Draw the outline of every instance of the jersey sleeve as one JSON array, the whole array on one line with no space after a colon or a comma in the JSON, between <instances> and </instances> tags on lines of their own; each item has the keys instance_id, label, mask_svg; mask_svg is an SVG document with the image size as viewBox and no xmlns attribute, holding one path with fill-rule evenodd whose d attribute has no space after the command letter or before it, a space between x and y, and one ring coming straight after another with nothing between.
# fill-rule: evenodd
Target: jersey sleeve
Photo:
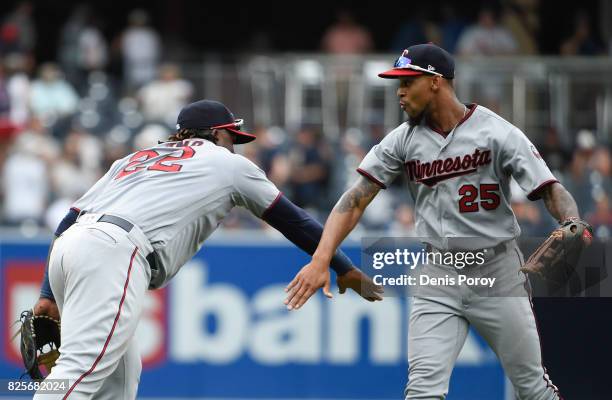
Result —
<instances>
[{"instance_id":1,"label":"jersey sleeve","mask_svg":"<svg viewBox=\"0 0 612 400\"><path fill-rule=\"evenodd\" d=\"M243 207L249 210L257 217L262 217L265 211L279 199L281 194L279 190L266 176L263 170L245 157L237 155L234 160L233 183L233 193L232 198L235 205Z\"/></svg>"},{"instance_id":2,"label":"jersey sleeve","mask_svg":"<svg viewBox=\"0 0 612 400\"><path fill-rule=\"evenodd\" d=\"M83 210L87 210L87 206L101 193L103 189L116 173L117 169L120 164L121 160L118 160L113 163L111 167L107 173L98 180L86 193L73 204L72 208L76 209L79 213Z\"/></svg>"},{"instance_id":3,"label":"jersey sleeve","mask_svg":"<svg viewBox=\"0 0 612 400\"><path fill-rule=\"evenodd\" d=\"M398 128L390 133L378 144L373 147L366 155L357 169L358 172L384 189L391 184L395 177L401 173L403 169L404 161L402 155L402 147L400 141L403 130Z\"/></svg>"},{"instance_id":4,"label":"jersey sleeve","mask_svg":"<svg viewBox=\"0 0 612 400\"><path fill-rule=\"evenodd\" d=\"M549 185L558 181L552 173L535 147L523 132L518 129L513 128L506 138L501 151L501 161L503 170L511 174L523 191L527 194L527 198L531 200L536 200L540 198L539 194L540 190Z\"/></svg>"}]
</instances>

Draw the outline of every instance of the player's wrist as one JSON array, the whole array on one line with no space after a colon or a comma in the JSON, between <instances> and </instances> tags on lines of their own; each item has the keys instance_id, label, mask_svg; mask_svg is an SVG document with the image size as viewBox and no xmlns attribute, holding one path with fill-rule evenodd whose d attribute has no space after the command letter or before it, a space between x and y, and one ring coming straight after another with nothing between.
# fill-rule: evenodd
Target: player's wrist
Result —
<instances>
[{"instance_id":1,"label":"player's wrist","mask_svg":"<svg viewBox=\"0 0 612 400\"><path fill-rule=\"evenodd\" d=\"M325 268L325 269L329 268L333 255L333 254L328 255L324 254L319 254L315 253L312 257L312 264L320 268Z\"/></svg>"}]
</instances>

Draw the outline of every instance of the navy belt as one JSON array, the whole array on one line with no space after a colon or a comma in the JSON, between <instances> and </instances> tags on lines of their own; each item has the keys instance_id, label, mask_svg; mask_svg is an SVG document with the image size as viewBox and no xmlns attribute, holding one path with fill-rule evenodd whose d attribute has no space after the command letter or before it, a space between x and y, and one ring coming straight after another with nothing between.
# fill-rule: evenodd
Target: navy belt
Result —
<instances>
[{"instance_id":1,"label":"navy belt","mask_svg":"<svg viewBox=\"0 0 612 400\"><path fill-rule=\"evenodd\" d=\"M103 214L96 222L105 222L113 224L121 228L125 231L129 233L132 229L134 225L128 221L122 218L113 215ZM151 281L159 274L159 269L157 265L157 259L154 251L149 254L146 257L151 269Z\"/></svg>"},{"instance_id":2,"label":"navy belt","mask_svg":"<svg viewBox=\"0 0 612 400\"><path fill-rule=\"evenodd\" d=\"M96 221L99 222L105 222L113 224L121 228L125 231L129 233L133 227L134 225L128 221L122 218L113 215L105 214L104 214Z\"/></svg>"}]
</instances>

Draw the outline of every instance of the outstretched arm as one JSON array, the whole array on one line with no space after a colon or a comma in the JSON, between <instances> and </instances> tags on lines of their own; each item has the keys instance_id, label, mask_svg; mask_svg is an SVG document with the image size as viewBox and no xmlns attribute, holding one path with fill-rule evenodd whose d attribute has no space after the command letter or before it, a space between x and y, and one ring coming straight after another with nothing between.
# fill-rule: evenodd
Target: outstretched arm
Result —
<instances>
[{"instance_id":1,"label":"outstretched arm","mask_svg":"<svg viewBox=\"0 0 612 400\"><path fill-rule=\"evenodd\" d=\"M545 205L549 212L557 221L561 222L566 220L569 218L579 218L579 213L577 205L571 194L559 183L553 183L543 188L540 195L544 201Z\"/></svg>"},{"instance_id":2,"label":"outstretched arm","mask_svg":"<svg viewBox=\"0 0 612 400\"><path fill-rule=\"evenodd\" d=\"M280 232L295 245L307 253L312 256L320 240L323 230L323 226L305 211L291 202L288 198L281 194L275 201L264 213L261 218L274 228ZM331 268L340 276L345 274L354 268L350 259L339 249L334 255L330 261Z\"/></svg>"},{"instance_id":3,"label":"outstretched arm","mask_svg":"<svg viewBox=\"0 0 612 400\"><path fill-rule=\"evenodd\" d=\"M281 194L262 216L263 220L279 231L294 244L312 256L322 238L323 226L305 211L294 204ZM365 299L369 301L381 300L378 288L369 277L353 266L352 261L338 248L330 260L329 265L337 273L337 283L341 294L349 287Z\"/></svg>"},{"instance_id":4,"label":"outstretched arm","mask_svg":"<svg viewBox=\"0 0 612 400\"><path fill-rule=\"evenodd\" d=\"M311 262L305 266L301 270L287 287L288 296L285 303L289 309L298 309L322 286L325 295L330 298L329 283L330 279L328 267L339 245L354 228L360 219L365 209L380 190L380 186L364 177L360 177L356 183L348 190L342 196L332 211L326 222L319 245L313 255Z\"/></svg>"},{"instance_id":5,"label":"outstretched arm","mask_svg":"<svg viewBox=\"0 0 612 400\"><path fill-rule=\"evenodd\" d=\"M378 185L362 176L360 176L353 186L344 193L332 211L326 222L322 237L318 247L313 256L313 261L318 260L324 263L328 262L338 247L358 223L366 208L377 194L380 189Z\"/></svg>"}]
</instances>

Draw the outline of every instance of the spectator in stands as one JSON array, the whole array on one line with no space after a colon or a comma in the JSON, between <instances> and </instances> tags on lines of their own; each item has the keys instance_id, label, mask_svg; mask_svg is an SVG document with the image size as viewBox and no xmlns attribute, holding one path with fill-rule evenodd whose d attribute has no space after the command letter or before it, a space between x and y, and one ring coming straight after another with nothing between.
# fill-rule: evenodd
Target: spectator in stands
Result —
<instances>
[{"instance_id":1,"label":"spectator in stands","mask_svg":"<svg viewBox=\"0 0 612 400\"><path fill-rule=\"evenodd\" d=\"M325 205L326 200L325 195L329 174L328 176L330 158L329 149L327 145L320 134L313 129L308 127L304 127L297 133L295 145L290 149L289 158L291 168L290 183L292 190L292 200L299 206L303 208L316 208Z\"/></svg>"},{"instance_id":2,"label":"spectator in stands","mask_svg":"<svg viewBox=\"0 0 612 400\"><path fill-rule=\"evenodd\" d=\"M538 54L539 48L537 39L539 30L539 14L538 12L539 0L509 0L504 3L501 19L501 25L510 32L516 41L518 54L531 55Z\"/></svg>"},{"instance_id":3,"label":"spectator in stands","mask_svg":"<svg viewBox=\"0 0 612 400\"><path fill-rule=\"evenodd\" d=\"M442 21L440 24L439 28L441 39L441 47L451 53L455 53L458 40L467 25L466 21L458 15L454 4L448 2L442 4L440 11L442 15Z\"/></svg>"},{"instance_id":4,"label":"spectator in stands","mask_svg":"<svg viewBox=\"0 0 612 400\"><path fill-rule=\"evenodd\" d=\"M14 24L8 23L4 23L0 28L0 55L4 55L12 53L22 54L18 41L18 28Z\"/></svg>"},{"instance_id":5,"label":"spectator in stands","mask_svg":"<svg viewBox=\"0 0 612 400\"><path fill-rule=\"evenodd\" d=\"M158 124L152 123L144 126L135 136L133 142L133 151L137 151L158 145L160 141L165 141L169 136L171 131L165 126Z\"/></svg>"},{"instance_id":6,"label":"spectator in stands","mask_svg":"<svg viewBox=\"0 0 612 400\"><path fill-rule=\"evenodd\" d=\"M159 70L159 78L147 84L140 89L137 95L139 101L146 121L152 121L163 122L168 126L173 127L176 121L176 117L183 106L184 106L190 101L193 94L193 86L189 81L182 79L178 65L168 63L161 66Z\"/></svg>"},{"instance_id":7,"label":"spectator in stands","mask_svg":"<svg viewBox=\"0 0 612 400\"><path fill-rule=\"evenodd\" d=\"M40 119L34 117L29 119L26 124L24 129L16 133L16 139L11 145L11 152L15 147L18 151L24 148L27 150L32 149L36 149L30 153L40 158L47 163L51 163L60 155L60 148L56 139L52 137L52 136Z\"/></svg>"},{"instance_id":8,"label":"spectator in stands","mask_svg":"<svg viewBox=\"0 0 612 400\"><path fill-rule=\"evenodd\" d=\"M77 94L73 87L65 80L56 64L50 63L44 63L39 70L39 78L32 83L31 88L31 92L30 105L34 116L43 120L44 124L51 125L59 118L72 115L76 111L79 99Z\"/></svg>"},{"instance_id":9,"label":"spectator in stands","mask_svg":"<svg viewBox=\"0 0 612 400\"><path fill-rule=\"evenodd\" d=\"M477 23L466 29L459 38L457 46L457 51L459 55L478 56L490 56L516 54L518 47L516 40L508 30L499 24L498 17L496 11L489 7L483 7L479 14Z\"/></svg>"},{"instance_id":10,"label":"spectator in stands","mask_svg":"<svg viewBox=\"0 0 612 400\"><path fill-rule=\"evenodd\" d=\"M0 167L5 159L7 150L11 143L16 126L11 122L11 102L9 84L9 80L5 74L3 65L0 61Z\"/></svg>"},{"instance_id":11,"label":"spectator in stands","mask_svg":"<svg viewBox=\"0 0 612 400\"><path fill-rule=\"evenodd\" d=\"M551 221L545 219L546 213L542 212L541 204L534 202L528 200L525 193L513 178L510 185L511 193L511 206L515 214L520 227L522 235L526 237L546 237L554 227Z\"/></svg>"},{"instance_id":12,"label":"spectator in stands","mask_svg":"<svg viewBox=\"0 0 612 400\"><path fill-rule=\"evenodd\" d=\"M77 68L81 77L86 78L91 72L103 70L106 66L108 62L108 45L106 40L99 27L99 24L94 17L91 17L83 28L79 33L77 39Z\"/></svg>"},{"instance_id":13,"label":"spectator in stands","mask_svg":"<svg viewBox=\"0 0 612 400\"><path fill-rule=\"evenodd\" d=\"M0 121L8 121L10 117L10 108L11 110L10 98L8 88L8 80L5 74L5 70L4 65L0 62Z\"/></svg>"},{"instance_id":14,"label":"spectator in stands","mask_svg":"<svg viewBox=\"0 0 612 400\"><path fill-rule=\"evenodd\" d=\"M592 186L589 178L590 174L589 165L596 143L595 138L592 132L587 130L582 130L578 132L576 139L576 150L569 168L566 181L564 185L567 189L574 197L582 215L593 211L594 207L594 200L592 194Z\"/></svg>"},{"instance_id":15,"label":"spectator in stands","mask_svg":"<svg viewBox=\"0 0 612 400\"><path fill-rule=\"evenodd\" d=\"M417 8L411 13L411 17L401 24L399 29L392 40L391 47L391 51L398 53L412 45L430 42L436 43L440 43L440 33L437 26L432 22L428 20L427 15L424 11Z\"/></svg>"},{"instance_id":16,"label":"spectator in stands","mask_svg":"<svg viewBox=\"0 0 612 400\"><path fill-rule=\"evenodd\" d=\"M1 49L3 54L14 52L25 54L29 54L33 52L36 44L36 27L32 17L33 6L31 2L27 1L23 1L18 3L13 12L6 17L0 27L0 33Z\"/></svg>"},{"instance_id":17,"label":"spectator in stands","mask_svg":"<svg viewBox=\"0 0 612 400\"><path fill-rule=\"evenodd\" d=\"M589 16L584 10L576 14L574 22L574 31L562 44L560 50L560 55L567 56L580 55L584 56L601 55L604 51L603 47L594 36L591 28L591 24Z\"/></svg>"},{"instance_id":18,"label":"spectator in stands","mask_svg":"<svg viewBox=\"0 0 612 400\"><path fill-rule=\"evenodd\" d=\"M270 180L278 187L282 190L285 189L291 172L291 168L286 153L286 133L281 129L277 127L268 128L260 127L254 131L257 138L257 164L263 169Z\"/></svg>"},{"instance_id":19,"label":"spectator in stands","mask_svg":"<svg viewBox=\"0 0 612 400\"><path fill-rule=\"evenodd\" d=\"M44 161L32 154L33 149L25 143L19 143L14 151L8 157L4 165L2 182L4 194L4 220L7 225L17 225L27 220L40 225L46 207L48 192L47 165Z\"/></svg>"},{"instance_id":20,"label":"spectator in stands","mask_svg":"<svg viewBox=\"0 0 612 400\"><path fill-rule=\"evenodd\" d=\"M81 4L75 7L61 31L58 53L59 62L69 81L78 88L83 84L82 77L77 76L79 71L80 56L79 45L79 40L81 33L85 28L90 17L91 9L89 5Z\"/></svg>"},{"instance_id":21,"label":"spectator in stands","mask_svg":"<svg viewBox=\"0 0 612 400\"><path fill-rule=\"evenodd\" d=\"M360 54L372 51L373 47L373 41L370 32L364 27L358 24L351 13L347 10L340 10L337 14L337 21L329 27L323 36L321 44L323 51L333 54Z\"/></svg>"},{"instance_id":22,"label":"spectator in stands","mask_svg":"<svg viewBox=\"0 0 612 400\"><path fill-rule=\"evenodd\" d=\"M360 220L360 224L362 228L368 231L375 231L380 232L387 231L394 219L395 207L395 200L393 192L389 190L379 191L377 196L372 201L364 212Z\"/></svg>"},{"instance_id":23,"label":"spectator in stands","mask_svg":"<svg viewBox=\"0 0 612 400\"><path fill-rule=\"evenodd\" d=\"M102 154L100 145L94 137L86 132L78 130L72 130L67 136L63 144L63 150L61 156L51 165L51 179L53 192L56 197L76 200L81 196L96 182L100 175L100 171L98 167Z\"/></svg>"},{"instance_id":24,"label":"spectator in stands","mask_svg":"<svg viewBox=\"0 0 612 400\"><path fill-rule=\"evenodd\" d=\"M104 171L109 170L115 160L122 158L134 150L129 145L130 132L124 125L117 125L105 136L103 146L103 157L101 169Z\"/></svg>"},{"instance_id":25,"label":"spectator in stands","mask_svg":"<svg viewBox=\"0 0 612 400\"><path fill-rule=\"evenodd\" d=\"M31 119L28 129L17 137L7 156L2 175L2 181L4 197L4 219L7 224L16 225L26 221L41 225L49 195L49 180L48 171L58 155L58 145L38 119Z\"/></svg>"},{"instance_id":26,"label":"spectator in stands","mask_svg":"<svg viewBox=\"0 0 612 400\"><path fill-rule=\"evenodd\" d=\"M101 174L100 164L103 156L101 142L92 135L79 129L73 128L65 138L62 154L51 164L49 169L50 175L52 196L53 200L48 207L44 217L46 226L53 231L65 214L65 209L71 207L74 201L78 198L88 189L88 185L93 184Z\"/></svg>"},{"instance_id":27,"label":"spectator in stands","mask_svg":"<svg viewBox=\"0 0 612 400\"><path fill-rule=\"evenodd\" d=\"M11 122L15 127L20 128L25 126L29 118L30 80L27 73L27 57L17 53L12 53L4 58L7 76L7 88L10 104L10 112L9 117Z\"/></svg>"},{"instance_id":28,"label":"spectator in stands","mask_svg":"<svg viewBox=\"0 0 612 400\"><path fill-rule=\"evenodd\" d=\"M594 198L597 198L599 192L610 194L612 194L612 160L610 151L607 147L601 146L595 149L590 161L590 169L591 171L589 179L590 182L593 187L592 192Z\"/></svg>"},{"instance_id":29,"label":"spectator in stands","mask_svg":"<svg viewBox=\"0 0 612 400\"><path fill-rule=\"evenodd\" d=\"M603 239L609 239L612 235L612 209L610 205L609 193L600 192L595 200L595 205L594 210L586 215L585 219L592 225L596 236Z\"/></svg>"},{"instance_id":30,"label":"spectator in stands","mask_svg":"<svg viewBox=\"0 0 612 400\"><path fill-rule=\"evenodd\" d=\"M599 176L598 180L605 181L609 180L611 178L612 168L612 161L610 151L607 147L601 146L596 148L592 158L592 168Z\"/></svg>"},{"instance_id":31,"label":"spectator in stands","mask_svg":"<svg viewBox=\"0 0 612 400\"><path fill-rule=\"evenodd\" d=\"M138 88L154 79L156 75L157 71L158 62L161 55L161 46L158 33L150 26L148 14L143 10L137 9L130 13L128 19L128 28L123 32L120 42L121 52L123 60L124 70L124 78L128 89L133 90Z\"/></svg>"},{"instance_id":32,"label":"spectator in stands","mask_svg":"<svg viewBox=\"0 0 612 400\"><path fill-rule=\"evenodd\" d=\"M467 28L460 37L457 46L458 54L464 56L493 56L514 54L518 49L517 43L511 33L505 28L499 24L497 12L492 8L486 7L480 10L477 23ZM503 76L493 72L486 73L468 68L463 69L465 75L464 79L473 81L477 91L477 101L487 107L498 113L501 113L501 104L503 97Z\"/></svg>"},{"instance_id":33,"label":"spectator in stands","mask_svg":"<svg viewBox=\"0 0 612 400\"><path fill-rule=\"evenodd\" d=\"M59 57L60 63L70 83L74 85L80 93L84 93L88 75L94 71L100 71L105 69L109 60L109 53L108 44L101 30L101 24L89 5L83 4L77 6L62 29L59 50Z\"/></svg>"},{"instance_id":34,"label":"spectator in stands","mask_svg":"<svg viewBox=\"0 0 612 400\"><path fill-rule=\"evenodd\" d=\"M367 153L367 151L365 147L361 145L363 133L359 128L349 128L342 137L340 143L342 151L343 161L346 175L347 174L354 172Z\"/></svg>"},{"instance_id":35,"label":"spectator in stands","mask_svg":"<svg viewBox=\"0 0 612 400\"><path fill-rule=\"evenodd\" d=\"M549 224L545 223L543 220L543 214L538 206L538 205L526 200L521 201L512 201L511 206L515 214L520 227L521 227L521 233L526 237L546 237L550 232Z\"/></svg>"},{"instance_id":36,"label":"spectator in stands","mask_svg":"<svg viewBox=\"0 0 612 400\"><path fill-rule=\"evenodd\" d=\"M564 148L561 142L557 131L554 127L550 127L546 132L542 143L536 146L546 163L556 176L562 173L571 162L573 156L572 152Z\"/></svg>"}]
</instances>

